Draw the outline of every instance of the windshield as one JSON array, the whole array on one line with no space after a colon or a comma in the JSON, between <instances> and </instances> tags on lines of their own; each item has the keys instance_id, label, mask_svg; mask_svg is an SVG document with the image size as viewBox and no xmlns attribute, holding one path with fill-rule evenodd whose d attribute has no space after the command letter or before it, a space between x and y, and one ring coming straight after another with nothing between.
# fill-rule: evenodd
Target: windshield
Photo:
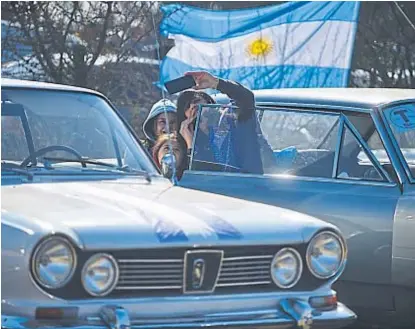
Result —
<instances>
[{"instance_id":1,"label":"windshield","mask_svg":"<svg viewBox=\"0 0 415 329\"><path fill-rule=\"evenodd\" d=\"M2 166L14 164L25 168L45 168L78 170L82 168L84 173L94 170L106 172L121 168L127 171L137 171L157 174L156 170L147 156L133 136L105 99L93 94L77 92L55 91L36 89L12 89L2 88L1 146L2 158Z\"/></svg>"},{"instance_id":2,"label":"windshield","mask_svg":"<svg viewBox=\"0 0 415 329\"><path fill-rule=\"evenodd\" d=\"M413 179L415 179L415 103L405 104L392 107L385 110L384 113L397 144L398 145L411 173Z\"/></svg>"}]
</instances>

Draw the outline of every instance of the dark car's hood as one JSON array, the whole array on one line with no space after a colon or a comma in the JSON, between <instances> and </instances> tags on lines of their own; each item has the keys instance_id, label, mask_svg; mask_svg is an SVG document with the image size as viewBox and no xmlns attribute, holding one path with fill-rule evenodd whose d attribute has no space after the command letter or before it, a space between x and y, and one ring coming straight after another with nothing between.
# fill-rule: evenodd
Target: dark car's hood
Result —
<instances>
[{"instance_id":1,"label":"dark car's hood","mask_svg":"<svg viewBox=\"0 0 415 329\"><path fill-rule=\"evenodd\" d=\"M83 247L90 249L108 249L189 245L219 245L224 244L233 245L240 244L299 243L309 239L317 230L331 225L311 217L288 210L198 191L172 186L164 180L155 180L150 185L141 180L132 180L122 179L114 181L50 183L28 184L2 187L2 220L9 223L17 220L16 225L34 231L43 230L44 234L52 232L72 232Z\"/></svg>"}]
</instances>

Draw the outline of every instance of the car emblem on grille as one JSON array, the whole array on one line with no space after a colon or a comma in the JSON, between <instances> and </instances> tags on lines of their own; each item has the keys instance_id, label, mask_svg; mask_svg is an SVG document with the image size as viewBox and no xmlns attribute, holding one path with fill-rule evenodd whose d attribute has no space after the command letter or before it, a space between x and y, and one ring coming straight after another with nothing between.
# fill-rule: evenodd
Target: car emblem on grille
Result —
<instances>
[{"instance_id":1,"label":"car emblem on grille","mask_svg":"<svg viewBox=\"0 0 415 329\"><path fill-rule=\"evenodd\" d=\"M205 263L204 259L200 258L199 259L195 259L193 262L192 279L192 288L195 289L200 289L200 288L203 284L204 277L205 271Z\"/></svg>"},{"instance_id":2,"label":"car emblem on grille","mask_svg":"<svg viewBox=\"0 0 415 329\"><path fill-rule=\"evenodd\" d=\"M183 293L190 294L212 293L215 289L219 274L223 255L223 250L190 250L185 253L184 258Z\"/></svg>"}]
</instances>

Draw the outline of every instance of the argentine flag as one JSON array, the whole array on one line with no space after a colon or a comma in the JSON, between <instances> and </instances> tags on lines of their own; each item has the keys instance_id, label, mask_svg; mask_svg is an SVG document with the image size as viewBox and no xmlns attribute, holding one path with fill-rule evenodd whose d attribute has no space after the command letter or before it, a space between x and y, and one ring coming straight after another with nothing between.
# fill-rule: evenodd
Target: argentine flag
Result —
<instances>
[{"instance_id":1,"label":"argentine flag","mask_svg":"<svg viewBox=\"0 0 415 329\"><path fill-rule=\"evenodd\" d=\"M347 87L359 11L359 2L312 2L290 2L280 5L249 9L225 11L214 11L176 4L162 6L163 16L159 31L165 36L174 39L175 45L167 54L161 63L160 76L160 84L182 76L184 72L192 70L206 70L217 76L237 81L252 89L327 87Z\"/></svg>"}]
</instances>

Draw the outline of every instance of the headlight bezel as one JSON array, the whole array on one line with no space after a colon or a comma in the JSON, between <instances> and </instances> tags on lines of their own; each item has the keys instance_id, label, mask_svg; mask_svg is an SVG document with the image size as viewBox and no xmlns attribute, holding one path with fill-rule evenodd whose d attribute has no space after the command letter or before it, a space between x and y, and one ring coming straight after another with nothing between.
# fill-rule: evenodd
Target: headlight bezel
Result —
<instances>
[{"instance_id":1,"label":"headlight bezel","mask_svg":"<svg viewBox=\"0 0 415 329\"><path fill-rule=\"evenodd\" d=\"M52 290L57 290L62 288L66 286L70 282L74 275L76 271L78 264L78 256L74 246L72 242L67 238L63 236L57 235L53 235L45 238L40 241L36 246L33 251L31 258L31 276L35 283L43 289ZM40 252L46 245L52 241L59 241L67 246L71 254L73 262L71 270L67 276L58 286L54 286L46 283L41 280L40 276L36 268L36 261L38 258Z\"/></svg>"},{"instance_id":2,"label":"headlight bezel","mask_svg":"<svg viewBox=\"0 0 415 329\"><path fill-rule=\"evenodd\" d=\"M324 230L317 233L313 237L308 244L306 251L306 255L305 255L307 266L311 274L318 279L327 280L338 275L341 270L344 266L347 259L347 246L345 241L343 237L339 234L333 231L328 230ZM321 235L329 235L335 238L339 242L341 253L341 260L335 272L325 276L320 274L315 271L311 265L311 248L313 245L313 241L317 240Z\"/></svg>"},{"instance_id":3,"label":"headlight bezel","mask_svg":"<svg viewBox=\"0 0 415 329\"><path fill-rule=\"evenodd\" d=\"M111 254L107 253L95 253L88 258L83 265L81 272L81 284L86 293L94 297L104 297L111 293L115 288L118 283L119 279L119 274L120 272L118 264L116 260ZM112 283L107 290L103 293L96 293L91 291L86 288L85 275L89 265L101 257L105 257L109 259L112 263L114 266L114 279Z\"/></svg>"},{"instance_id":4,"label":"headlight bezel","mask_svg":"<svg viewBox=\"0 0 415 329\"><path fill-rule=\"evenodd\" d=\"M270 268L270 272L271 278L275 285L281 289L289 289L294 287L300 280L302 276L303 272L303 260L301 254L295 249L291 247L285 247L281 249L274 255L274 256L271 262ZM276 260L283 252L287 252L287 251L292 253L296 259L299 265L298 266L298 271L297 269L296 277L294 281L288 285L283 285L275 279L274 275L273 274L273 270L274 264Z\"/></svg>"}]
</instances>

